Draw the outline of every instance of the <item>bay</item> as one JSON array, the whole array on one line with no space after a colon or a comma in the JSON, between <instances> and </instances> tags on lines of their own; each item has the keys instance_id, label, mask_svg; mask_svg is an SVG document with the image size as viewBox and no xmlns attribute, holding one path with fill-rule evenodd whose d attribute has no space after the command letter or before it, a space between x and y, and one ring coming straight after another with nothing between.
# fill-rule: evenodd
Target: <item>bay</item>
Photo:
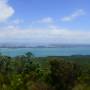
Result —
<instances>
[{"instance_id":1,"label":"bay","mask_svg":"<svg viewBox=\"0 0 90 90\"><path fill-rule=\"evenodd\" d=\"M34 54L34 56L38 57L53 56L63 56L78 55L90 55L90 47L73 47L69 48L71 47L67 48L69 47L66 47L62 48L0 48L0 53L2 53L4 55L12 56L13 57L14 56L23 55L28 52L30 52Z\"/></svg>"}]
</instances>

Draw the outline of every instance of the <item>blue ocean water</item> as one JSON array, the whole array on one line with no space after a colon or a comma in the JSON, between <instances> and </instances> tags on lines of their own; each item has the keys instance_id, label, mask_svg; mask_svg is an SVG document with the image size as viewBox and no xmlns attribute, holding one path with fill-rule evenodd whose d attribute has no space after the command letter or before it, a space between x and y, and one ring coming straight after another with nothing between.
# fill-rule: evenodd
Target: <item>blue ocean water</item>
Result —
<instances>
[{"instance_id":1,"label":"blue ocean water","mask_svg":"<svg viewBox=\"0 0 90 90\"><path fill-rule=\"evenodd\" d=\"M64 56L77 55L90 55L90 47L72 47L74 48L70 47L72 48L68 47L70 48L65 47L63 48L0 48L0 52L4 55L15 56L19 55L23 55L28 52L32 52L34 55L35 56L39 57L50 56Z\"/></svg>"}]
</instances>

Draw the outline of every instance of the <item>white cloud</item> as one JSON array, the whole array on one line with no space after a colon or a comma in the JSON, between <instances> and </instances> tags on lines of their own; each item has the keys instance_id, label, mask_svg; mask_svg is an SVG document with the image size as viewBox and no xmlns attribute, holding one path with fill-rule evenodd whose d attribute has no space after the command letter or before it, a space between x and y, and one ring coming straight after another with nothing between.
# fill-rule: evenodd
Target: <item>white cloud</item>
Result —
<instances>
[{"instance_id":1,"label":"white cloud","mask_svg":"<svg viewBox=\"0 0 90 90\"><path fill-rule=\"evenodd\" d=\"M23 42L26 43L33 43L31 44L36 43L37 45L37 43L41 44L45 43L43 44L47 44L60 43L58 44L63 43L67 43L78 44L76 43L81 44L90 44L90 31L85 31L75 30L59 29L54 29L48 30L50 29L45 30L35 29L36 30L32 29L23 30L13 27L11 28L7 28L4 30L0 31L0 41L4 42L8 41L16 43L14 42L17 41L21 43Z\"/></svg>"},{"instance_id":2,"label":"white cloud","mask_svg":"<svg viewBox=\"0 0 90 90\"><path fill-rule=\"evenodd\" d=\"M77 18L86 14L84 10L82 9L80 9L76 11L71 14L71 15L63 17L61 20L64 21L72 21L72 20Z\"/></svg>"},{"instance_id":3,"label":"white cloud","mask_svg":"<svg viewBox=\"0 0 90 90\"><path fill-rule=\"evenodd\" d=\"M8 3L8 0L0 0L0 22L2 22L6 20L13 15L15 11L14 10Z\"/></svg>"},{"instance_id":4,"label":"white cloud","mask_svg":"<svg viewBox=\"0 0 90 90\"><path fill-rule=\"evenodd\" d=\"M20 19L16 19L10 22L16 25L20 24L24 22L24 20Z\"/></svg>"},{"instance_id":5,"label":"white cloud","mask_svg":"<svg viewBox=\"0 0 90 90\"><path fill-rule=\"evenodd\" d=\"M4 24L7 26L15 26L16 27L25 22L23 21L25 20L19 19L15 19L13 20L9 20L9 23L7 20Z\"/></svg>"},{"instance_id":6,"label":"white cloud","mask_svg":"<svg viewBox=\"0 0 90 90\"><path fill-rule=\"evenodd\" d=\"M41 19L35 22L39 23L44 23L49 24L53 23L53 19L50 17L46 17Z\"/></svg>"}]
</instances>

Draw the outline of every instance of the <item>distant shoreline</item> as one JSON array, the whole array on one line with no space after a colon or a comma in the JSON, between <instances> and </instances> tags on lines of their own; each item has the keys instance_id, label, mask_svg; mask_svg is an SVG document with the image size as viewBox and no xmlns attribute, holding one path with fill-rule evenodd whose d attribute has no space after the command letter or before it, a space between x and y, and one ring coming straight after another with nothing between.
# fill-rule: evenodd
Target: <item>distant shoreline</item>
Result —
<instances>
[{"instance_id":1,"label":"distant shoreline","mask_svg":"<svg viewBox=\"0 0 90 90\"><path fill-rule=\"evenodd\" d=\"M53 47L0 47L1 48L11 48L9 49L13 48L11 49L23 48L72 48L83 47L83 48L86 47L90 47L90 46L86 46L88 45L84 46L65 46Z\"/></svg>"},{"instance_id":2,"label":"distant shoreline","mask_svg":"<svg viewBox=\"0 0 90 90\"><path fill-rule=\"evenodd\" d=\"M10 44L12 45L8 44L10 45L6 44L2 44L4 45L0 44L0 48L68 48L81 47L90 47L90 44L57 44L43 45L33 45L35 46L31 45L22 45L24 44L20 45L16 45Z\"/></svg>"}]
</instances>

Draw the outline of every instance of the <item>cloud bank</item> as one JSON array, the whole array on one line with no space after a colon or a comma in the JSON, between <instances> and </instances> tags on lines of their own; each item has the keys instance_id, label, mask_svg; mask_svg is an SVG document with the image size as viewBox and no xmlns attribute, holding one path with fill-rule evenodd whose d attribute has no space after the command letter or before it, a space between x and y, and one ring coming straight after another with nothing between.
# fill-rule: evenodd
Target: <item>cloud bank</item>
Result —
<instances>
[{"instance_id":1,"label":"cloud bank","mask_svg":"<svg viewBox=\"0 0 90 90\"><path fill-rule=\"evenodd\" d=\"M0 41L3 42L5 41L3 40L14 43L17 42L23 43L24 41L24 43L39 44L54 44L56 43L61 44L65 43L70 44L90 44L90 31L85 32L87 31L74 30L60 29L49 29L45 30L35 29L36 30L32 29L22 30L18 28L14 28L14 27L10 29L10 28L5 29L1 31L0 32Z\"/></svg>"}]
</instances>

